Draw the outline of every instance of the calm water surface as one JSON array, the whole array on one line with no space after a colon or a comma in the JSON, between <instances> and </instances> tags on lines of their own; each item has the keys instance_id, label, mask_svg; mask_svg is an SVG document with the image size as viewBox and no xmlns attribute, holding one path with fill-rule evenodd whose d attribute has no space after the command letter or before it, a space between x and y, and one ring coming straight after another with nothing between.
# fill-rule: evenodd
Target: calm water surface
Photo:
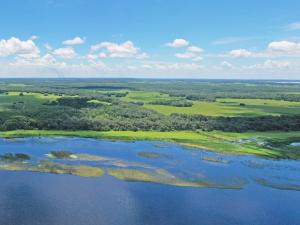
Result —
<instances>
[{"instance_id":1,"label":"calm water surface","mask_svg":"<svg viewBox=\"0 0 300 225\"><path fill-rule=\"evenodd\" d=\"M107 175L97 178L86 178L68 175L60 175L40 173L0 171L0 225L124 225L185 225L189 224L246 225L295 225L300 224L300 191L286 189L297 189L300 184L300 162L283 160L279 161L268 160L250 156L226 156L200 150L185 149L178 145L170 143L146 142L115 142L91 139L75 138L27 138L23 139L11 140L0 139L0 154L7 153L28 153L37 161L45 157L44 155L54 150L67 150L77 153L85 153L116 158L124 161L141 163L164 169L183 178L196 179L204 179L214 182L230 183L240 179L247 183L242 190L207 188L180 187L151 183L122 181ZM137 154L141 151L163 153L163 157L159 159L143 158ZM207 157L218 157L232 162L228 164L216 162L210 162L200 158ZM274 185L261 185L255 181L263 179ZM87 164L104 166L105 162L90 162Z\"/></svg>"}]
</instances>

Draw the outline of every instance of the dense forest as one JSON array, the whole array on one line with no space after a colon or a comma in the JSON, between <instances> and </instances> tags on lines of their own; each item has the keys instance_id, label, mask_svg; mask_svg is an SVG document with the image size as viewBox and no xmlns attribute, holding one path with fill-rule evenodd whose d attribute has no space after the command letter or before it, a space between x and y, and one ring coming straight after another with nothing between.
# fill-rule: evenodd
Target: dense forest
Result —
<instances>
[{"instance_id":1,"label":"dense forest","mask_svg":"<svg viewBox=\"0 0 300 225\"><path fill-rule=\"evenodd\" d=\"M1 106L0 115L0 130L31 129L70 130L95 130L99 131L118 130L156 130L161 131L184 130L202 130L209 131L216 130L241 132L246 131L272 131L278 130L289 131L300 130L300 111L293 114L275 116L271 115L255 116L209 116L201 115L201 111L193 116L182 113L173 113L166 115L144 107L145 101L125 101L126 97L130 91L150 91L167 95L168 99L153 99L147 104L177 107L192 107L195 101L215 102L217 98L224 97L243 99L272 99L300 102L300 85L294 84L280 84L272 82L253 82L237 81L233 82L209 81L193 81L177 80L173 81L157 80L78 80L74 79L66 80L51 80L35 79L25 80L2 80L0 87L1 96L0 101ZM42 95L39 100L31 93L38 93ZM10 97L10 92L18 92L17 96ZM246 106L242 102L241 107Z\"/></svg>"}]
</instances>

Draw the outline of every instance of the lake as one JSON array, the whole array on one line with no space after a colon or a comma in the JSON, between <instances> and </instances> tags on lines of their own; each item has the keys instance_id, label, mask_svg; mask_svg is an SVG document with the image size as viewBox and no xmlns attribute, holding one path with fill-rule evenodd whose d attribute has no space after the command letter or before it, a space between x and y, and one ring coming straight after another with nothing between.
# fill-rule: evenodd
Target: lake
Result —
<instances>
[{"instance_id":1,"label":"lake","mask_svg":"<svg viewBox=\"0 0 300 225\"><path fill-rule=\"evenodd\" d=\"M170 143L143 141L134 142L112 141L83 138L20 138L15 140L5 139L0 139L0 154L11 153L22 153L30 155L31 159L16 171L8 171L9 163L0 161L3 164L0 171L0 224L7 225L114 225L185 225L189 224L248 225L280 225L284 224L293 225L300 224L299 212L300 208L300 162L289 160L273 160L260 158L253 156L235 156L223 155L203 150L189 149L174 143ZM54 174L48 171L40 172L39 163L42 159L64 165L100 167L106 172L103 176L85 177L66 174ZM47 157L50 151L68 150L79 157L72 159L60 159ZM147 172L136 180L129 176L140 174L135 171ZM29 167L31 171L21 170Z\"/></svg>"}]
</instances>

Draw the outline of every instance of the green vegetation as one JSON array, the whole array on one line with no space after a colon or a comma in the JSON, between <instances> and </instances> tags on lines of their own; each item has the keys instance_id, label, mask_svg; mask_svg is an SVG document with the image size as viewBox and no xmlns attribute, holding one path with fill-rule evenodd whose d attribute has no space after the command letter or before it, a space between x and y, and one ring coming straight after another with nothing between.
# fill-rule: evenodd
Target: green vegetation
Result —
<instances>
[{"instance_id":1,"label":"green vegetation","mask_svg":"<svg viewBox=\"0 0 300 225\"><path fill-rule=\"evenodd\" d=\"M293 159L300 158L299 148L288 145L293 141L299 141L299 133L293 131L300 131L300 84L285 84L272 81L221 81L199 80L146 80L124 79L68 79L63 82L58 79L1 79L0 88L0 136L73 135L87 137L106 138L128 140L148 140L173 141L191 147L198 147L231 154L253 154L265 157Z\"/></svg>"},{"instance_id":2,"label":"green vegetation","mask_svg":"<svg viewBox=\"0 0 300 225\"><path fill-rule=\"evenodd\" d=\"M63 150L59 151L51 151L49 155L50 157L60 159L72 159L72 157L74 154L68 151L64 151Z\"/></svg>"},{"instance_id":3,"label":"green vegetation","mask_svg":"<svg viewBox=\"0 0 300 225\"><path fill-rule=\"evenodd\" d=\"M36 79L22 80L11 80L0 81L0 130L34 129L49 130L73 130L120 131L194 131L198 130L209 131L216 130L237 132L254 131L291 131L300 130L300 84L279 84L272 82L234 81L230 82L212 81L162 80L107 80L95 79L77 80L69 79L64 82L55 79L49 80Z\"/></svg>"},{"instance_id":4,"label":"green vegetation","mask_svg":"<svg viewBox=\"0 0 300 225\"><path fill-rule=\"evenodd\" d=\"M21 153L15 153L17 154L10 153L6 153L2 155L0 155L0 161L11 162L23 162L27 161L31 159L29 155Z\"/></svg>"},{"instance_id":5,"label":"green vegetation","mask_svg":"<svg viewBox=\"0 0 300 225\"><path fill-rule=\"evenodd\" d=\"M179 131L167 132L147 131L143 132L123 131L95 132L97 131L53 131L31 130L18 130L14 131L0 132L0 136L8 138L39 136L73 136L95 138L101 138L119 140L128 140L132 141L137 140L151 140L158 141L175 142L191 148L202 148L227 154L251 154L264 157L279 159L300 159L300 151L298 151L293 148L282 146L278 147L268 144L277 141L285 141L289 144L289 140L300 140L300 132L249 132L239 133L215 131L210 132L198 131L200 132Z\"/></svg>"},{"instance_id":6,"label":"green vegetation","mask_svg":"<svg viewBox=\"0 0 300 225\"><path fill-rule=\"evenodd\" d=\"M0 170L17 171L21 171L40 172L44 173L63 174L67 174L85 177L98 177L103 175L104 174L104 170L100 168L96 167L87 166L81 165L69 165L51 162L46 160L43 160L35 164L25 164L16 162L12 163L13 162L5 163L0 163Z\"/></svg>"},{"instance_id":7,"label":"green vegetation","mask_svg":"<svg viewBox=\"0 0 300 225\"><path fill-rule=\"evenodd\" d=\"M287 183L283 183L282 181L279 183L270 181L266 179L261 178L257 178L253 180L258 184L263 186L272 188L276 189L285 190L289 190L300 191L300 186L299 184Z\"/></svg>"},{"instance_id":8,"label":"green vegetation","mask_svg":"<svg viewBox=\"0 0 300 225\"><path fill-rule=\"evenodd\" d=\"M150 158L157 159L164 157L165 155L162 154L157 152L138 152L138 156L146 158Z\"/></svg>"},{"instance_id":9,"label":"green vegetation","mask_svg":"<svg viewBox=\"0 0 300 225\"><path fill-rule=\"evenodd\" d=\"M231 163L231 162L230 160L226 160L221 157L215 157L203 156L201 159L205 161L216 163L227 164Z\"/></svg>"},{"instance_id":10,"label":"green vegetation","mask_svg":"<svg viewBox=\"0 0 300 225\"><path fill-rule=\"evenodd\" d=\"M245 182L242 181L240 182L227 185L228 184L218 184L212 183L205 181L191 181L178 178L172 174L164 170L148 171L143 170L127 169L122 168L120 169L108 169L108 174L119 179L127 181L133 181L157 183L161 184L165 184L174 186L187 187L206 187L213 188L236 189L240 189L244 187L245 183Z\"/></svg>"},{"instance_id":11,"label":"green vegetation","mask_svg":"<svg viewBox=\"0 0 300 225\"><path fill-rule=\"evenodd\" d=\"M300 110L300 102L293 102L278 100L256 99L224 99L220 98L213 102L197 101L193 101L193 105L189 107L179 107L162 105L156 104L157 105L145 104L146 108L154 110L165 115L170 115L174 113L185 114L199 114L207 116L249 116L253 117L258 116L273 115L271 116L288 115L299 114Z\"/></svg>"}]
</instances>

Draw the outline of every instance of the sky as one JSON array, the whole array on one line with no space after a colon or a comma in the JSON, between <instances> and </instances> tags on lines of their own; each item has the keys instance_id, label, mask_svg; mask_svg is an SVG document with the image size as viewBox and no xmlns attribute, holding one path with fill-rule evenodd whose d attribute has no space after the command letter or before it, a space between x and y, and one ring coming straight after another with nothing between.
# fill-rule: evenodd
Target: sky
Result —
<instances>
[{"instance_id":1,"label":"sky","mask_svg":"<svg viewBox=\"0 0 300 225\"><path fill-rule=\"evenodd\" d=\"M20 0L1 0L0 15L0 77L116 77L161 78L256 79L300 79L300 0L277 1L271 0L165 0Z\"/></svg>"}]
</instances>

